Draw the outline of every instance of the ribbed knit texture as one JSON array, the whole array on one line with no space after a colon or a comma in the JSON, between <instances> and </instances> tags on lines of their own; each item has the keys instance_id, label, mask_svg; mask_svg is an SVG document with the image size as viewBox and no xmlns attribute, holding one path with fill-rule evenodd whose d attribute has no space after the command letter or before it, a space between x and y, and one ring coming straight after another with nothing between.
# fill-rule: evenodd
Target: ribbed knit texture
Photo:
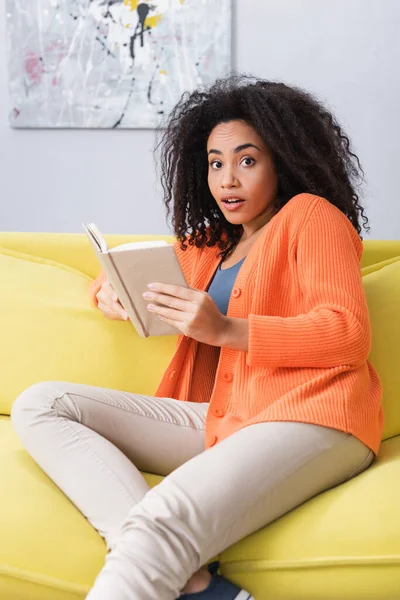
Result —
<instances>
[{"instance_id":1,"label":"ribbed knit texture","mask_svg":"<svg viewBox=\"0 0 400 600\"><path fill-rule=\"evenodd\" d=\"M227 317L249 318L249 352L221 348L218 362L218 351L183 335L179 336L175 353L157 389L156 396L201 402L210 401L206 424L206 447L210 447L245 426L265 421L289 421L313 423L351 433L377 453L383 429L382 388L377 372L368 361L371 339L369 316L361 276L360 265L362 242L349 220L340 210L324 199L310 194L301 194L292 198L270 221L251 249L239 271L229 305ZM198 249L192 245L182 252L177 241L175 248L188 284L197 289L206 290L219 263L218 247ZM101 282L100 278L92 285L92 296Z\"/></svg>"}]
</instances>

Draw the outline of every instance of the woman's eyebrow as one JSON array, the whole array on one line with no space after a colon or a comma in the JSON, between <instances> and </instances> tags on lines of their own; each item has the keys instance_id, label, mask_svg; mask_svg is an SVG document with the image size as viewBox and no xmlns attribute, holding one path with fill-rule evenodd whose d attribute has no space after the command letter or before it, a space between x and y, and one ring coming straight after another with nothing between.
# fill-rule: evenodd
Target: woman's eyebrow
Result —
<instances>
[{"instance_id":1,"label":"woman's eyebrow","mask_svg":"<svg viewBox=\"0 0 400 600\"><path fill-rule=\"evenodd\" d=\"M250 143L246 143L238 146L234 149L234 153L237 153L241 151L250 147L252 147L260 151L261 151L259 147L258 147L254 144Z\"/></svg>"},{"instance_id":2,"label":"woman's eyebrow","mask_svg":"<svg viewBox=\"0 0 400 600\"><path fill-rule=\"evenodd\" d=\"M215 149L211 149L208 151L208 155L213 153L214 154L222 155L222 152L219 150Z\"/></svg>"},{"instance_id":3,"label":"woman's eyebrow","mask_svg":"<svg viewBox=\"0 0 400 600\"><path fill-rule=\"evenodd\" d=\"M246 143L238 146L232 152L237 153L241 151L250 147L252 147L260 151L261 151L259 147L258 147L254 144L250 143ZM223 154L220 150L216 149L209 149L208 154L214 153L215 154L221 155Z\"/></svg>"}]
</instances>

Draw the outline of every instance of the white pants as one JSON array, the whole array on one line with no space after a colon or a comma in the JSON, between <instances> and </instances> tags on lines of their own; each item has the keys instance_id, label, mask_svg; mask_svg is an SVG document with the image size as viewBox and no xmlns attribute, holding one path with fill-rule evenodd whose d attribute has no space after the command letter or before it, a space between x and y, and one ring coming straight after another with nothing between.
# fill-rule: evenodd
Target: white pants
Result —
<instances>
[{"instance_id":1,"label":"white pants","mask_svg":"<svg viewBox=\"0 0 400 600\"><path fill-rule=\"evenodd\" d=\"M266 525L317 494L344 482L366 469L375 456L364 444L349 434L320 426L289 422L270 422L248 426L208 450L204 451L204 428L208 405L159 398L64 382L45 382L30 387L17 398L12 409L12 422L24 446L40 466L71 500L105 539L110 550L105 564L88 596L92 600L175 600L193 573L229 546ZM160 484L150 490L139 470L167 476Z\"/></svg>"}]
</instances>

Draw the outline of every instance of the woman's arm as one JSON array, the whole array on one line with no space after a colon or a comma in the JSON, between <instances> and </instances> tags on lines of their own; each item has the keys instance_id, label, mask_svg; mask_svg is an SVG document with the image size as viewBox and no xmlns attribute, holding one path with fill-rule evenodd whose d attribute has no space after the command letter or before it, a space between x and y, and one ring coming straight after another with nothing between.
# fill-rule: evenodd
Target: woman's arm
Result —
<instances>
[{"instance_id":1,"label":"woman's arm","mask_svg":"<svg viewBox=\"0 0 400 600\"><path fill-rule=\"evenodd\" d=\"M307 313L292 317L267 316L250 314L248 319L229 319L220 345L247 351L247 365L252 366L285 367L308 367L327 368L342 365L358 365L367 359L370 350L371 338L369 315L360 272L361 241L345 215L322 198L317 204L307 223L300 234L298 243L297 264L300 283L303 290Z\"/></svg>"}]
</instances>

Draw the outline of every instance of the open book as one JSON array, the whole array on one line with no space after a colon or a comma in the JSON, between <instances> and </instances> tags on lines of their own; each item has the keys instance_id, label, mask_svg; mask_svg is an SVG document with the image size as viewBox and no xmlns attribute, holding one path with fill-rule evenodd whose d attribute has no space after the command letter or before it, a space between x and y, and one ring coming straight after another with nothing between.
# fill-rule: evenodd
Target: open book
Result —
<instances>
[{"instance_id":1,"label":"open book","mask_svg":"<svg viewBox=\"0 0 400 600\"><path fill-rule=\"evenodd\" d=\"M82 223L102 268L134 326L141 337L164 335L178 335L180 330L160 320L157 315L148 311L146 306L150 303L141 296L147 290L147 284L154 282L165 283L188 287L172 244L162 241L156 241L134 242L120 245L109 249L103 235L93 223L87 224Z\"/></svg>"}]
</instances>

